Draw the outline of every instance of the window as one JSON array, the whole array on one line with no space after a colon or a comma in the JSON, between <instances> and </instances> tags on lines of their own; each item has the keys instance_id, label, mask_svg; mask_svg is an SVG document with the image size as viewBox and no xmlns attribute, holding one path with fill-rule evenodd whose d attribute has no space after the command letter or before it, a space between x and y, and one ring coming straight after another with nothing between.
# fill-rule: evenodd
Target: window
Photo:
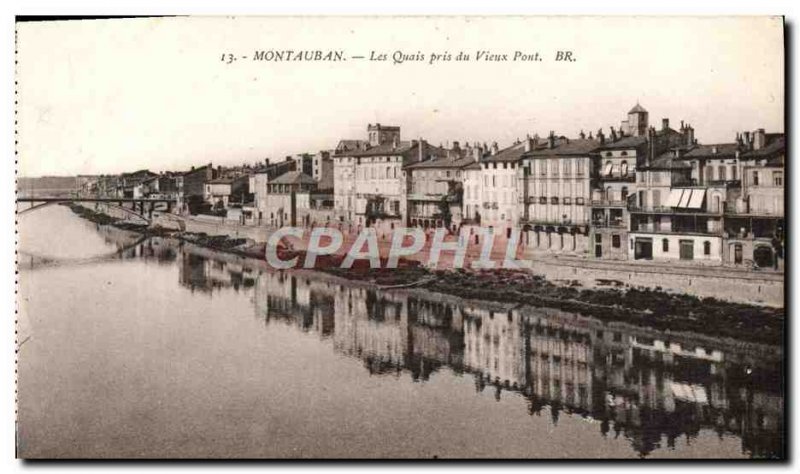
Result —
<instances>
[{"instance_id":1,"label":"window","mask_svg":"<svg viewBox=\"0 0 800 474\"><path fill-rule=\"evenodd\" d=\"M626 156L628 155L627 151L622 151L621 154L621 156Z\"/></svg>"},{"instance_id":2,"label":"window","mask_svg":"<svg viewBox=\"0 0 800 474\"><path fill-rule=\"evenodd\" d=\"M737 168L734 164L734 166L731 166L731 180L737 180Z\"/></svg>"},{"instance_id":3,"label":"window","mask_svg":"<svg viewBox=\"0 0 800 474\"><path fill-rule=\"evenodd\" d=\"M752 183L754 186L758 186L759 184L759 176L758 171L753 171L752 176Z\"/></svg>"},{"instance_id":4,"label":"window","mask_svg":"<svg viewBox=\"0 0 800 474\"><path fill-rule=\"evenodd\" d=\"M539 203L542 204L546 204L547 200L546 197L543 196L539 198Z\"/></svg>"},{"instance_id":5,"label":"window","mask_svg":"<svg viewBox=\"0 0 800 474\"><path fill-rule=\"evenodd\" d=\"M621 176L626 177L627 177L628 173L628 165L627 161L622 161L621 165L620 166L621 171Z\"/></svg>"},{"instance_id":6,"label":"window","mask_svg":"<svg viewBox=\"0 0 800 474\"><path fill-rule=\"evenodd\" d=\"M779 171L774 171L773 174L774 185L777 186L783 186L783 173Z\"/></svg>"},{"instance_id":7,"label":"window","mask_svg":"<svg viewBox=\"0 0 800 474\"><path fill-rule=\"evenodd\" d=\"M612 247L615 248L620 248L621 246L621 242L620 235L616 234L613 234L612 237Z\"/></svg>"},{"instance_id":8,"label":"window","mask_svg":"<svg viewBox=\"0 0 800 474\"><path fill-rule=\"evenodd\" d=\"M551 204L558 204L559 200L559 198L555 196L554 196L552 197L551 198Z\"/></svg>"},{"instance_id":9,"label":"window","mask_svg":"<svg viewBox=\"0 0 800 474\"><path fill-rule=\"evenodd\" d=\"M662 252L667 253L665 252L669 252L669 240L665 238L662 241Z\"/></svg>"},{"instance_id":10,"label":"window","mask_svg":"<svg viewBox=\"0 0 800 474\"><path fill-rule=\"evenodd\" d=\"M704 255L710 255L711 251L711 245L709 241L705 241L703 245L704 253Z\"/></svg>"},{"instance_id":11,"label":"window","mask_svg":"<svg viewBox=\"0 0 800 474\"><path fill-rule=\"evenodd\" d=\"M606 152L605 156L607 157L611 157L612 156L612 152L608 151L610 152Z\"/></svg>"},{"instance_id":12,"label":"window","mask_svg":"<svg viewBox=\"0 0 800 474\"><path fill-rule=\"evenodd\" d=\"M625 202L626 200L627 202L628 194L628 188L626 187L622 187L621 192L621 201Z\"/></svg>"},{"instance_id":13,"label":"window","mask_svg":"<svg viewBox=\"0 0 800 474\"><path fill-rule=\"evenodd\" d=\"M661 191L657 189L656 189L652 191L652 206L655 207L659 207L661 204Z\"/></svg>"},{"instance_id":14,"label":"window","mask_svg":"<svg viewBox=\"0 0 800 474\"><path fill-rule=\"evenodd\" d=\"M584 198L580 197L576 198L576 205L584 205Z\"/></svg>"},{"instance_id":15,"label":"window","mask_svg":"<svg viewBox=\"0 0 800 474\"><path fill-rule=\"evenodd\" d=\"M569 197L565 197L563 198L563 202L566 206L567 205L571 204L571 198Z\"/></svg>"}]
</instances>

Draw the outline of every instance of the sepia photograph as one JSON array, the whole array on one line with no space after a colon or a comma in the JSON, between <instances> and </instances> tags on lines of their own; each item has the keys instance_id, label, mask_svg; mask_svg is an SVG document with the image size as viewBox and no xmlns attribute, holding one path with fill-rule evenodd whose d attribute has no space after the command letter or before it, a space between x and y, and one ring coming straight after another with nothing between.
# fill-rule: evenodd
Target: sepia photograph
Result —
<instances>
[{"instance_id":1,"label":"sepia photograph","mask_svg":"<svg viewBox=\"0 0 800 474\"><path fill-rule=\"evenodd\" d=\"M16 457L20 459L517 460L787 460L787 220L785 19L777 16L304 16L69 18L15 17L16 256Z\"/></svg>"}]
</instances>

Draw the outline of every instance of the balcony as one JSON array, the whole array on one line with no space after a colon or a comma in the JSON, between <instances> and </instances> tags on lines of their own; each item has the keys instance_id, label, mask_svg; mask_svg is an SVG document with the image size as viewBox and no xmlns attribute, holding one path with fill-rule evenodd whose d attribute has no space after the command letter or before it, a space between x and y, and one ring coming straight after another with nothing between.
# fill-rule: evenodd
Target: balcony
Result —
<instances>
[{"instance_id":1,"label":"balcony","mask_svg":"<svg viewBox=\"0 0 800 474\"><path fill-rule=\"evenodd\" d=\"M602 199L600 200L592 200L590 204L594 207L616 207L627 208L627 200L614 200Z\"/></svg>"},{"instance_id":2,"label":"balcony","mask_svg":"<svg viewBox=\"0 0 800 474\"><path fill-rule=\"evenodd\" d=\"M630 232L641 232L657 234L669 234L692 235L722 236L723 233L722 229L716 229L710 230L706 228L696 227L690 227L672 228L666 229L660 226L657 226L653 224L640 224L631 228Z\"/></svg>"},{"instance_id":3,"label":"balcony","mask_svg":"<svg viewBox=\"0 0 800 474\"><path fill-rule=\"evenodd\" d=\"M627 228L626 222L622 220L612 220L608 221L602 220L592 221L592 226L598 228L607 228L618 229Z\"/></svg>"},{"instance_id":4,"label":"balcony","mask_svg":"<svg viewBox=\"0 0 800 474\"><path fill-rule=\"evenodd\" d=\"M612 173L610 174L598 174L596 178L600 181L607 182L613 181L614 182L635 182L636 178L635 174L628 173L624 175L619 173Z\"/></svg>"}]
</instances>

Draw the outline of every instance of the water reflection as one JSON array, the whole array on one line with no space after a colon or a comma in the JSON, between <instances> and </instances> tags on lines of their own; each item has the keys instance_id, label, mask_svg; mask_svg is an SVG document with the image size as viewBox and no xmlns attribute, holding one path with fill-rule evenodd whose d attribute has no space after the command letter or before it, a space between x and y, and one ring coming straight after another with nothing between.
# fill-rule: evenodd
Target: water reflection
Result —
<instances>
[{"instance_id":1,"label":"water reflection","mask_svg":"<svg viewBox=\"0 0 800 474\"><path fill-rule=\"evenodd\" d=\"M178 260L181 285L193 291L213 292L222 288L243 289L253 287L254 314L266 324L287 324L332 342L333 351L360 360L371 375L409 376L415 381L426 382L443 367L474 378L476 391L491 390L498 401L507 393L522 395L531 416L548 416L557 425L560 416L575 416L594 421L598 436L628 439L633 449L643 457L664 445L674 449L677 438L684 437L690 442L703 430L712 429L720 436L739 436L743 453L755 457L783 457L782 352L777 348L747 345L690 334L677 335L623 324L608 323L555 309L468 302L403 291L386 292L318 276L267 271L256 262L183 245L153 239L125 256Z\"/></svg>"}]
</instances>

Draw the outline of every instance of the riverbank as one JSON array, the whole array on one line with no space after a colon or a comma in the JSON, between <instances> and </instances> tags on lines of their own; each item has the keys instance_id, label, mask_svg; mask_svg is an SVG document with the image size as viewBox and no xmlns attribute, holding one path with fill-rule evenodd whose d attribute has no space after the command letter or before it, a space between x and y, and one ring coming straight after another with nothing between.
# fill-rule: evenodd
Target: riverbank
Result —
<instances>
[{"instance_id":1,"label":"riverbank","mask_svg":"<svg viewBox=\"0 0 800 474\"><path fill-rule=\"evenodd\" d=\"M416 261L401 261L399 267L394 269L370 269L367 261L356 261L351 269L340 268L343 256L320 256L315 270L349 280L364 282L383 289L418 287L435 292L470 299L555 308L609 321L617 321L669 331L688 331L758 343L781 345L783 341L784 309L728 302L713 298L705 298L628 285L624 286L615 281L608 281L609 288L588 288L577 280L551 281L542 276L525 271L499 270L431 270L423 267ZM94 222L148 235L174 238L214 250L264 261L264 245L250 242L246 239L177 231L127 223L79 206L71 206L74 213ZM281 258L304 257L303 252L286 250Z\"/></svg>"}]
</instances>

